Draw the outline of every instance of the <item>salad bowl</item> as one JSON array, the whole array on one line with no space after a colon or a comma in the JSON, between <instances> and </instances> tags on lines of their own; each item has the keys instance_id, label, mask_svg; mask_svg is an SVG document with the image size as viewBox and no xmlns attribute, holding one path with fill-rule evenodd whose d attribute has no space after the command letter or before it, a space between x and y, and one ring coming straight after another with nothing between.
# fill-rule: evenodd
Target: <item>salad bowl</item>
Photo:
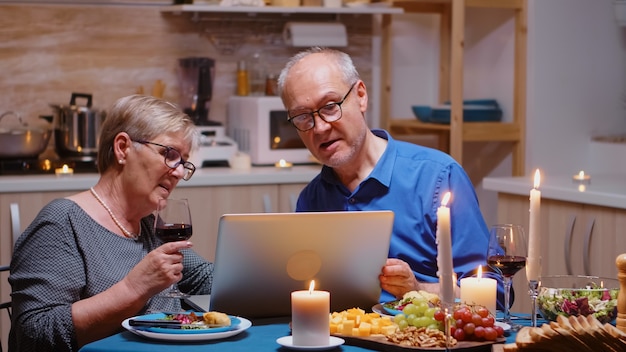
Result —
<instances>
[{"instance_id":1,"label":"salad bowl","mask_svg":"<svg viewBox=\"0 0 626 352\"><path fill-rule=\"evenodd\" d=\"M550 321L556 321L558 315L568 316L585 316L592 315L602 323L609 323L615 320L617 313L617 299L619 291L619 280L592 276L558 275L556 276L545 276L541 278L539 293L537 299L537 308L543 318Z\"/></svg>"}]
</instances>

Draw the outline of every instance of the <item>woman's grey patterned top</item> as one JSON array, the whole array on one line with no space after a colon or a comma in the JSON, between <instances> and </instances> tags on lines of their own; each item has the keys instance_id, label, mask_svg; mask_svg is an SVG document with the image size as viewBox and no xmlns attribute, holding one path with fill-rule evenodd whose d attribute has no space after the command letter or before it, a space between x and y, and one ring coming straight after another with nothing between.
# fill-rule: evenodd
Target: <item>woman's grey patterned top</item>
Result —
<instances>
[{"instance_id":1,"label":"woman's grey patterned top","mask_svg":"<svg viewBox=\"0 0 626 352\"><path fill-rule=\"evenodd\" d=\"M89 216L79 205L69 199L56 199L44 207L15 244L9 280L12 287L13 318L9 341L9 351L78 351L71 313L71 305L75 302L95 295L106 290L123 279L132 268L149 252L162 243L153 236L153 214L141 220L141 236L136 240L122 237L106 229ZM184 263L183 278L178 284L181 291L193 294L209 294L213 272L213 265L191 250L184 250ZM150 311L175 311L180 309L180 301L176 299L153 297L137 315Z\"/></svg>"}]
</instances>

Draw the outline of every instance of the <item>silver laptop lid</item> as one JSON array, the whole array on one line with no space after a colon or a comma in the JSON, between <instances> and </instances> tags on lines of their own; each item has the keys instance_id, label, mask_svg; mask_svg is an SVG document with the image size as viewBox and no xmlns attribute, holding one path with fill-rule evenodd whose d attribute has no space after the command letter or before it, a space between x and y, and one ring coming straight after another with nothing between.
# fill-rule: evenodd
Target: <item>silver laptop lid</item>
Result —
<instances>
[{"instance_id":1,"label":"silver laptop lid","mask_svg":"<svg viewBox=\"0 0 626 352\"><path fill-rule=\"evenodd\" d=\"M331 295L331 311L339 311L354 307L369 309L378 302L381 291L378 276L387 258L394 214L390 211L352 211L348 212L314 212L246 214L227 214L220 217L214 273L210 303L211 310L252 318L289 316L291 312L291 291L308 289L311 280L315 280L317 290L329 291Z\"/></svg>"}]
</instances>

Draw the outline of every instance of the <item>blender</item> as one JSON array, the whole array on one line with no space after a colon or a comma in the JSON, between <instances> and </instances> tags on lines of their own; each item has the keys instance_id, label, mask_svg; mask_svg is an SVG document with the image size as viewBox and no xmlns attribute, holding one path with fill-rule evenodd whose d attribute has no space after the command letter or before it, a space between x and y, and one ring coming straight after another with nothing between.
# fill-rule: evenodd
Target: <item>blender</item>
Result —
<instances>
[{"instance_id":1,"label":"blender","mask_svg":"<svg viewBox=\"0 0 626 352\"><path fill-rule=\"evenodd\" d=\"M191 117L201 135L200 149L192 155L191 162L199 167L208 166L227 166L229 159L237 153L237 142L225 136L225 130L220 122L210 120L209 116L215 70L215 60L203 57L189 57L179 59L180 97L180 105L185 113Z\"/></svg>"}]
</instances>

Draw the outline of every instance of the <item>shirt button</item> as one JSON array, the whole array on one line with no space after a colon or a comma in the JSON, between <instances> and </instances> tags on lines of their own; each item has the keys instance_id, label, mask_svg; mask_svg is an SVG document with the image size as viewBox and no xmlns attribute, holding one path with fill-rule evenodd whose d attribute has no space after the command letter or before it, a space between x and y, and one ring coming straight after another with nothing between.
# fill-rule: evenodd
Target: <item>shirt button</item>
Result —
<instances>
[{"instance_id":1,"label":"shirt button","mask_svg":"<svg viewBox=\"0 0 626 352\"><path fill-rule=\"evenodd\" d=\"M350 204L354 204L358 201L354 198L350 198L349 201Z\"/></svg>"}]
</instances>

